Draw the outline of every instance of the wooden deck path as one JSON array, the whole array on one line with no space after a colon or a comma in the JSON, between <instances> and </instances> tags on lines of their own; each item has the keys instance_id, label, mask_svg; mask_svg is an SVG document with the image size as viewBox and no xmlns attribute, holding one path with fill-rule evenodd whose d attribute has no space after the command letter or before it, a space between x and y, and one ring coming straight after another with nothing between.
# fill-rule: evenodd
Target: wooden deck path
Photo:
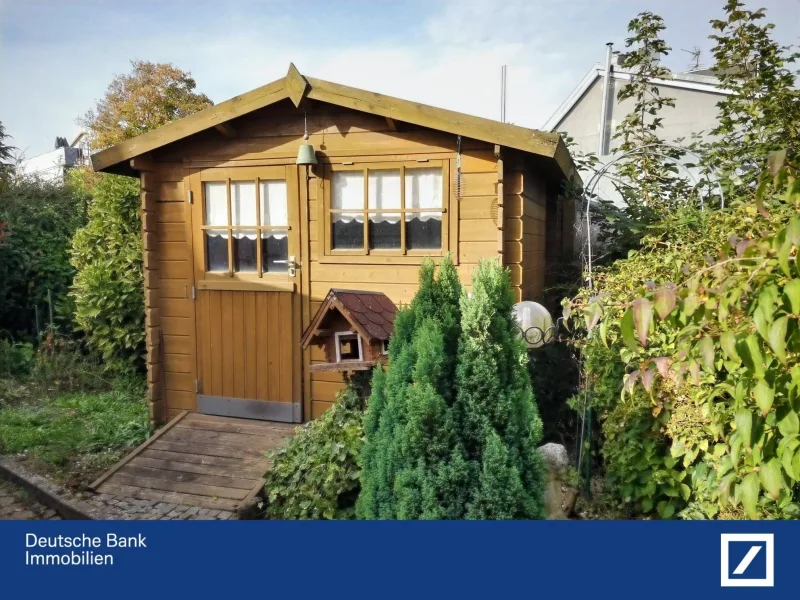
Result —
<instances>
[{"instance_id":1,"label":"wooden deck path","mask_svg":"<svg viewBox=\"0 0 800 600\"><path fill-rule=\"evenodd\" d=\"M296 425L211 416L184 412L179 415L98 479L91 486L96 492L221 510L233 511L253 498L263 485L263 475L270 465L267 453L280 447L293 435Z\"/></svg>"}]
</instances>

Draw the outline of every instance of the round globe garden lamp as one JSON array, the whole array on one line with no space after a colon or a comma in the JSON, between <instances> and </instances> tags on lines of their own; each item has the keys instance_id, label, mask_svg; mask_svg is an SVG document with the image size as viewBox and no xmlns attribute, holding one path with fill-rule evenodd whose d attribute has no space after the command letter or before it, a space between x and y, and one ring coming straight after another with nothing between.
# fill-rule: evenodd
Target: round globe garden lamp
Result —
<instances>
[{"instance_id":1,"label":"round globe garden lamp","mask_svg":"<svg viewBox=\"0 0 800 600\"><path fill-rule=\"evenodd\" d=\"M550 312L541 304L531 301L523 301L514 305L514 314L522 336L529 350L537 349L548 343L552 342L555 338L558 324L554 324Z\"/></svg>"}]
</instances>

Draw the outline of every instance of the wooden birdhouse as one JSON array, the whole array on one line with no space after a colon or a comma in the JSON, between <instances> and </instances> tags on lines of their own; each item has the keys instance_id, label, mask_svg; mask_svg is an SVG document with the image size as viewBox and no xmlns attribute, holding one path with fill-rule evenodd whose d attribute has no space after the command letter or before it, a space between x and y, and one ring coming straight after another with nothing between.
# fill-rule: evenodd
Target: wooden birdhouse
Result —
<instances>
[{"instance_id":1,"label":"wooden birdhouse","mask_svg":"<svg viewBox=\"0 0 800 600\"><path fill-rule=\"evenodd\" d=\"M388 341L393 332L397 307L385 294L377 292L331 289L302 337L303 350L312 344L324 347L326 362L311 365L311 371L360 371L369 370L388 355Z\"/></svg>"}]
</instances>

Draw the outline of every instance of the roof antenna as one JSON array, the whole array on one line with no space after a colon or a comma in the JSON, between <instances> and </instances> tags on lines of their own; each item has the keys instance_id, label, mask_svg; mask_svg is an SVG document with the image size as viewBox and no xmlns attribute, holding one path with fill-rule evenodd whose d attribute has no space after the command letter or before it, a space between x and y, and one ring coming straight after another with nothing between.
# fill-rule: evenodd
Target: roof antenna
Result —
<instances>
[{"instance_id":1,"label":"roof antenna","mask_svg":"<svg viewBox=\"0 0 800 600\"><path fill-rule=\"evenodd\" d=\"M500 121L504 123L506 122L506 104L507 94L506 90L507 76L507 66L502 64L501 71L501 102Z\"/></svg>"},{"instance_id":2,"label":"roof antenna","mask_svg":"<svg viewBox=\"0 0 800 600\"><path fill-rule=\"evenodd\" d=\"M689 71L694 71L698 70L702 68L700 61L700 58L702 54L702 50L697 46L693 46L690 50L682 49L682 51L690 54L693 65L690 62Z\"/></svg>"}]
</instances>

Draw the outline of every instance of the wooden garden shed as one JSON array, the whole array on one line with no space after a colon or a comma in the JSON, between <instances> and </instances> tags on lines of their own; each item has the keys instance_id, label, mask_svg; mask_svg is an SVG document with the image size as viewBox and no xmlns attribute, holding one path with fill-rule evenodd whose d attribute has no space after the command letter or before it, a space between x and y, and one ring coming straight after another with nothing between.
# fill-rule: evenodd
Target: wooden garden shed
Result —
<instances>
[{"instance_id":1,"label":"wooden garden shed","mask_svg":"<svg viewBox=\"0 0 800 600\"><path fill-rule=\"evenodd\" d=\"M415 293L419 266L425 255L437 259L450 252L466 285L479 259L497 257L510 268L518 300L539 298L549 270L572 248L572 208L559 194L565 179L577 177L569 152L557 135L449 111L304 76L292 64L284 78L92 155L96 171L139 177L141 190L146 311L148 379L152 420L158 424L185 410L208 414L298 423L318 416L330 406L342 384L340 373L309 368L325 360L324 351L313 345L303 351L300 338L332 287L382 292L397 305L409 302ZM309 143L313 165L298 165L298 152ZM308 147L301 152L309 163Z\"/></svg>"}]
</instances>

